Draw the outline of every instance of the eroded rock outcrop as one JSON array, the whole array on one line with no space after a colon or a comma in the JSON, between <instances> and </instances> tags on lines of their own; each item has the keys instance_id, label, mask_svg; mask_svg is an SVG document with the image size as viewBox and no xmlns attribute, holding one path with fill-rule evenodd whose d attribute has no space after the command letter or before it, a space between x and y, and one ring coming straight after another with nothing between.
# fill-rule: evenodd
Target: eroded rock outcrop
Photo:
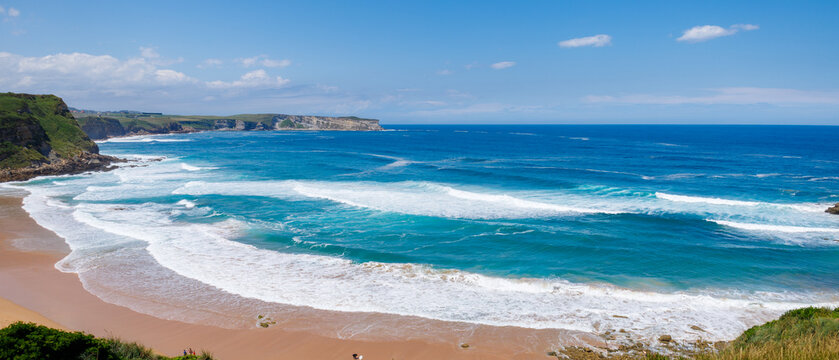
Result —
<instances>
[{"instance_id":1,"label":"eroded rock outcrop","mask_svg":"<svg viewBox=\"0 0 839 360\"><path fill-rule=\"evenodd\" d=\"M332 130L355 131L378 131L383 129L375 119L365 119L354 117L332 117L299 115L290 115L280 114L273 117L272 121L272 125L275 130Z\"/></svg>"},{"instance_id":2,"label":"eroded rock outcrop","mask_svg":"<svg viewBox=\"0 0 839 360\"><path fill-rule=\"evenodd\" d=\"M827 209L826 210L825 212L832 214L839 215L839 203L838 203L833 206Z\"/></svg>"},{"instance_id":3,"label":"eroded rock outcrop","mask_svg":"<svg viewBox=\"0 0 839 360\"><path fill-rule=\"evenodd\" d=\"M119 159L98 154L98 147L81 129L66 105L60 98L52 95L37 95L6 93L0 95L0 181L24 180L41 175L55 175L73 173L106 168L110 163Z\"/></svg>"}]
</instances>

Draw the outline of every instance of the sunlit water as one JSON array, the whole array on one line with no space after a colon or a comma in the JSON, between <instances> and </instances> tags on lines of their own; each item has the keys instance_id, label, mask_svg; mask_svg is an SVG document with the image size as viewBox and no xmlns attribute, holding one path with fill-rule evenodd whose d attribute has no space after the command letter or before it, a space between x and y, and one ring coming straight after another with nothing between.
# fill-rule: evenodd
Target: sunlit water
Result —
<instances>
[{"instance_id":1,"label":"sunlit water","mask_svg":"<svg viewBox=\"0 0 839 360\"><path fill-rule=\"evenodd\" d=\"M839 217L823 213L839 196L839 127L555 126L395 126L385 132L220 132L114 139L99 144L103 153L142 160L105 173L45 178L15 185L30 191L24 207L42 225L63 236L74 251L57 266L83 276L126 248L144 252L162 268L233 294L265 301L331 310L375 312L495 325L598 331L621 328L646 339L665 332L677 337L696 335L698 325L704 339L727 339L788 309L812 304L839 305Z\"/></svg>"}]
</instances>

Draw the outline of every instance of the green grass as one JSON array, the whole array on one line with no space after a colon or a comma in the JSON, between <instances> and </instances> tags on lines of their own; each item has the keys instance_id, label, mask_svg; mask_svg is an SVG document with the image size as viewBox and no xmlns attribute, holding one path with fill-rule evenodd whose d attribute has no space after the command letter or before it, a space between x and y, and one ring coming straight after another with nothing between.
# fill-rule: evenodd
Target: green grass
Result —
<instances>
[{"instance_id":1,"label":"green grass","mask_svg":"<svg viewBox=\"0 0 839 360\"><path fill-rule=\"evenodd\" d=\"M35 324L18 322L0 330L0 359L19 360L59 359L104 360L212 360L212 356L205 352L197 356L189 356L167 357L156 354L150 349L136 343L131 343L112 338L106 339L96 338L91 335L80 332L69 332L50 328Z\"/></svg>"},{"instance_id":2,"label":"green grass","mask_svg":"<svg viewBox=\"0 0 839 360\"><path fill-rule=\"evenodd\" d=\"M44 161L47 159L43 155L31 148L24 147L15 145L9 142L5 141L0 144L0 168L8 168L15 169L25 167L36 162Z\"/></svg>"},{"instance_id":3,"label":"green grass","mask_svg":"<svg viewBox=\"0 0 839 360\"><path fill-rule=\"evenodd\" d=\"M748 329L720 352L696 355L696 360L780 360L795 359L834 360L839 359L839 308L833 309L808 307L789 311L776 320Z\"/></svg>"},{"instance_id":4,"label":"green grass","mask_svg":"<svg viewBox=\"0 0 839 360\"><path fill-rule=\"evenodd\" d=\"M0 147L0 166L14 168L26 166L33 161L45 160L50 151L59 157L66 158L71 158L83 152L98 152L98 148L81 129L69 111L65 103L58 97L51 95L36 95L5 93L0 93Z\"/></svg>"}]
</instances>

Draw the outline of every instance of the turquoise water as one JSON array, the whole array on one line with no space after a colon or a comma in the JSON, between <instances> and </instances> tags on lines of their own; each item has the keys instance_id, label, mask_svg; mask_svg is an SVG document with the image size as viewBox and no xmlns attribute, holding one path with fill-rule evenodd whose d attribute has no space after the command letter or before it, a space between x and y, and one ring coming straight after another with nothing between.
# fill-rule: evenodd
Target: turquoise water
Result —
<instances>
[{"instance_id":1,"label":"turquoise water","mask_svg":"<svg viewBox=\"0 0 839 360\"><path fill-rule=\"evenodd\" d=\"M631 329L642 338L661 331L688 336L687 324L699 324L710 333L705 338L728 338L791 307L813 304L839 304L839 217L823 213L839 196L839 127L707 126L393 126L385 132L220 132L114 139L99 144L103 153L142 159L139 166L91 175L40 179L21 185L32 193L24 206L41 224L64 236L75 251L60 267L81 274L122 246L142 246L161 267L240 296L272 302L341 311L368 311L489 324L596 331L604 324Z\"/></svg>"}]
</instances>

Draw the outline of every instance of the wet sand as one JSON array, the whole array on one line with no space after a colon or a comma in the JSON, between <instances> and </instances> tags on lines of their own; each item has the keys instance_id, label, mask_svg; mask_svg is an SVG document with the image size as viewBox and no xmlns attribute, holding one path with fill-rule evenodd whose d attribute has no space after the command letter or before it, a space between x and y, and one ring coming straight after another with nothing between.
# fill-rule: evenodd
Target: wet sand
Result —
<instances>
[{"instance_id":1,"label":"wet sand","mask_svg":"<svg viewBox=\"0 0 839 360\"><path fill-rule=\"evenodd\" d=\"M53 265L70 251L59 236L37 225L21 207L21 196L0 195L0 326L17 320L32 321L55 327L83 331L99 336L110 336L141 343L169 356L180 355L183 348L204 349L220 359L349 359L352 353L361 353L368 359L517 359L548 358L545 353L559 345L605 345L596 336L585 333L557 330L537 330L508 327L477 326L470 324L462 326L469 329L469 337L448 329L457 329L460 324L380 314L350 314L306 309L302 314L317 314L266 328L240 326L228 328L161 319L106 302L86 291L76 274L59 272ZM376 334L367 334L360 339L326 335L336 328L364 325L358 321L377 323ZM430 335L416 334L404 336L399 324L409 328L427 328ZM327 331L297 331L303 329L331 329ZM462 348L461 343L469 343L469 348Z\"/></svg>"}]
</instances>

